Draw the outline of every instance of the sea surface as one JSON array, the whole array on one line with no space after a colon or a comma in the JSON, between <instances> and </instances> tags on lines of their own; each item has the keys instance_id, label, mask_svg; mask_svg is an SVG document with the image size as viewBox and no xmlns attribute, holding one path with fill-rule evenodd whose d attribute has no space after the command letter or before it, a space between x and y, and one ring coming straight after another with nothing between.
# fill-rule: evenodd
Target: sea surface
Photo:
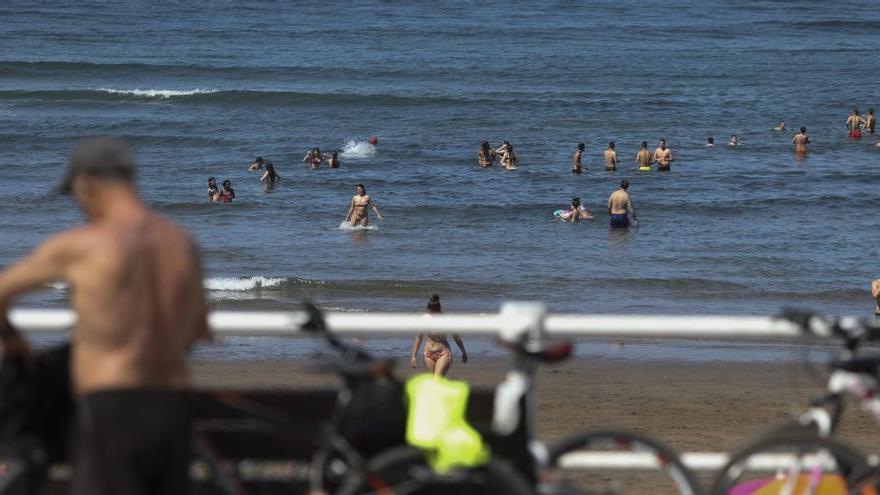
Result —
<instances>
[{"instance_id":1,"label":"sea surface","mask_svg":"<svg viewBox=\"0 0 880 495\"><path fill-rule=\"evenodd\" d=\"M555 312L646 314L771 314L788 305L837 314L870 314L869 281L879 276L880 153L873 135L851 142L843 123L853 107L880 106L879 9L871 2L766 1L454 2L36 2L0 2L0 266L8 266L52 233L84 222L71 199L46 193L60 178L72 144L88 135L105 134L125 137L137 152L141 193L154 209L191 229L202 245L210 302L219 309L285 309L306 297L338 311L421 310L431 293L440 294L446 311L495 311L504 300L542 300ZM372 231L339 229L357 183L363 183L386 217ZM608 229L605 202L621 179L627 179L641 226L627 232ZM677 157L670 174L636 173L633 159L641 140L653 147L664 137ZM477 168L474 155L481 140L513 143L521 163L517 171ZM308 170L301 158L311 147L341 151L342 169ZM578 225L555 222L551 212L567 205L574 195L598 218ZM246 167L258 154L273 162L282 180L268 192ZM231 180L237 196L232 205L206 202L207 177ZM31 307L62 307L68 298L64 284L20 302ZM805 160L793 154L792 134L805 125L814 144ZM614 140L622 163L619 172L602 171L602 149ZM587 173L575 177L568 171L576 143L585 142ZM729 135L737 134L741 147L725 147ZM781 119L789 126L785 133L771 130ZM704 147L708 135L716 138L716 148Z\"/></svg>"}]
</instances>

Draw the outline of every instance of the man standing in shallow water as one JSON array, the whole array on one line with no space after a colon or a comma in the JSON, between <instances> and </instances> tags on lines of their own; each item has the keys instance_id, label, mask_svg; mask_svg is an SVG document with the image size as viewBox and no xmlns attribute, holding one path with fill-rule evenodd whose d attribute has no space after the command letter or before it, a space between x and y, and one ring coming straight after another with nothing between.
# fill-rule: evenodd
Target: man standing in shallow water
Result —
<instances>
[{"instance_id":1,"label":"man standing in shallow water","mask_svg":"<svg viewBox=\"0 0 880 495\"><path fill-rule=\"evenodd\" d=\"M670 171L671 163L674 159L671 150L667 148L667 144L665 139L661 139L659 142L659 146L655 151L652 158L653 162L657 163L658 167L657 168L658 171Z\"/></svg>"},{"instance_id":2,"label":"man standing in shallow water","mask_svg":"<svg viewBox=\"0 0 880 495\"><path fill-rule=\"evenodd\" d=\"M583 172L582 157L585 147L585 143L578 143L577 148L573 156L572 161L572 173L579 174Z\"/></svg>"},{"instance_id":3,"label":"man standing in shallow water","mask_svg":"<svg viewBox=\"0 0 880 495\"><path fill-rule=\"evenodd\" d=\"M636 158L636 162L638 166L638 171L651 171L652 157L651 153L648 151L647 147L648 145L646 141L642 141L638 152Z\"/></svg>"},{"instance_id":4,"label":"man standing in shallow water","mask_svg":"<svg viewBox=\"0 0 880 495\"><path fill-rule=\"evenodd\" d=\"M25 356L30 352L24 338L6 320L6 312L14 297L43 288L50 282L62 280L70 284L70 302L78 318L72 341L71 375L78 412L71 493L84 495L151 494L188 494L191 423L187 393L189 378L185 355L196 340L209 338L198 248L190 236L183 230L151 212L139 198L134 185L134 162L123 142L105 137L84 141L74 150L62 191L71 192L88 218L87 225L53 236L26 258L0 273L0 339Z\"/></svg>"},{"instance_id":5,"label":"man standing in shallow water","mask_svg":"<svg viewBox=\"0 0 880 495\"><path fill-rule=\"evenodd\" d=\"M638 225L638 220L628 193L629 182L623 179L620 183L620 188L611 194L608 201L608 212L610 216L610 228L628 228L630 224L628 216L631 214L634 222Z\"/></svg>"},{"instance_id":6,"label":"man standing in shallow water","mask_svg":"<svg viewBox=\"0 0 880 495\"><path fill-rule=\"evenodd\" d=\"M808 136L806 127L801 127L800 132L793 137L793 142L796 146L795 152L803 154L807 152L807 144L810 144L810 140Z\"/></svg>"},{"instance_id":7,"label":"man standing in shallow water","mask_svg":"<svg viewBox=\"0 0 880 495\"><path fill-rule=\"evenodd\" d=\"M613 141L608 143L608 148L604 151L605 171L616 171L618 162L617 155L615 149L615 144Z\"/></svg>"},{"instance_id":8,"label":"man standing in shallow water","mask_svg":"<svg viewBox=\"0 0 880 495\"><path fill-rule=\"evenodd\" d=\"M846 121L846 125L849 132L849 138L854 139L860 139L861 135L862 117L860 116L858 108L854 108L852 116L851 114Z\"/></svg>"}]
</instances>

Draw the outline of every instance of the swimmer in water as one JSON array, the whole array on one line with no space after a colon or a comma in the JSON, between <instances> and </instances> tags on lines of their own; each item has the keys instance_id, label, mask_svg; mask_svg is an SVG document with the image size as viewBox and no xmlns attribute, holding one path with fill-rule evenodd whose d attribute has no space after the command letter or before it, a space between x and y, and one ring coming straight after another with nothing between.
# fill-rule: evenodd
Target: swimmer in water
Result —
<instances>
[{"instance_id":1,"label":"swimmer in water","mask_svg":"<svg viewBox=\"0 0 880 495\"><path fill-rule=\"evenodd\" d=\"M617 171L618 160L617 155L615 149L615 143L612 141L608 143L608 148L604 151L605 171Z\"/></svg>"},{"instance_id":2,"label":"swimmer in water","mask_svg":"<svg viewBox=\"0 0 880 495\"><path fill-rule=\"evenodd\" d=\"M712 137L708 137L706 147L714 147L715 145L714 138Z\"/></svg>"},{"instance_id":3,"label":"swimmer in water","mask_svg":"<svg viewBox=\"0 0 880 495\"><path fill-rule=\"evenodd\" d=\"M495 151L491 149L490 145L488 141L482 141L479 148L477 157L478 159L478 165L483 168L492 167L494 163L495 157Z\"/></svg>"},{"instance_id":4,"label":"swimmer in water","mask_svg":"<svg viewBox=\"0 0 880 495\"><path fill-rule=\"evenodd\" d=\"M807 153L807 145L811 142L808 136L806 127L801 127L800 132L793 137L793 142L796 146L795 153Z\"/></svg>"},{"instance_id":5,"label":"swimmer in water","mask_svg":"<svg viewBox=\"0 0 880 495\"><path fill-rule=\"evenodd\" d=\"M506 142L505 143L504 150L501 154L501 168L507 170L513 170L517 168L518 159L516 154L515 154L513 146Z\"/></svg>"},{"instance_id":6,"label":"swimmer in water","mask_svg":"<svg viewBox=\"0 0 880 495\"><path fill-rule=\"evenodd\" d=\"M264 160L262 157L258 156L259 157L256 157L253 163L248 167L248 171L257 171L263 168Z\"/></svg>"},{"instance_id":7,"label":"swimmer in water","mask_svg":"<svg viewBox=\"0 0 880 495\"><path fill-rule=\"evenodd\" d=\"M628 215L632 215L634 221L638 226L638 221L628 192L629 182L623 179L620 183L620 188L611 194L608 201L608 211L610 218L610 228L628 228L630 224Z\"/></svg>"},{"instance_id":8,"label":"swimmer in water","mask_svg":"<svg viewBox=\"0 0 880 495\"><path fill-rule=\"evenodd\" d=\"M320 164L324 161L325 157L326 156L322 155L319 148L314 148L307 153L302 161L309 164L310 168L315 169L319 168Z\"/></svg>"},{"instance_id":9,"label":"swimmer in water","mask_svg":"<svg viewBox=\"0 0 880 495\"><path fill-rule=\"evenodd\" d=\"M640 143L640 147L636 157L636 162L638 166L638 171L651 171L652 157L651 153L647 150L648 144L645 140Z\"/></svg>"},{"instance_id":10,"label":"swimmer in water","mask_svg":"<svg viewBox=\"0 0 880 495\"><path fill-rule=\"evenodd\" d=\"M730 140L729 138L728 146L733 147L735 147L739 145L738 140L736 135L731 135Z\"/></svg>"},{"instance_id":11,"label":"swimmer in water","mask_svg":"<svg viewBox=\"0 0 880 495\"><path fill-rule=\"evenodd\" d=\"M853 108L853 114L850 115L846 121L846 126L849 132L849 139L860 139L861 137L862 117L860 116L858 108Z\"/></svg>"},{"instance_id":12,"label":"swimmer in water","mask_svg":"<svg viewBox=\"0 0 880 495\"><path fill-rule=\"evenodd\" d=\"M875 130L876 120L874 113L874 109L870 108L866 116L864 116L864 125L863 127L866 132L873 134Z\"/></svg>"},{"instance_id":13,"label":"swimmer in water","mask_svg":"<svg viewBox=\"0 0 880 495\"><path fill-rule=\"evenodd\" d=\"M880 149L880 136L878 136L877 143L875 145L876 148Z\"/></svg>"},{"instance_id":14,"label":"swimmer in water","mask_svg":"<svg viewBox=\"0 0 880 495\"><path fill-rule=\"evenodd\" d=\"M659 146L655 151L652 157L653 162L658 165L657 170L663 172L668 172L671 168L671 162L675 160L670 149L667 148L667 144L665 139L660 139Z\"/></svg>"},{"instance_id":15,"label":"swimmer in water","mask_svg":"<svg viewBox=\"0 0 880 495\"><path fill-rule=\"evenodd\" d=\"M584 168L582 164L582 156L585 149L585 143L578 143L577 148L573 156L572 161L572 168L571 172L574 174L579 174L583 172Z\"/></svg>"},{"instance_id":16,"label":"swimmer in water","mask_svg":"<svg viewBox=\"0 0 880 495\"><path fill-rule=\"evenodd\" d=\"M576 222L584 220L590 220L594 218L586 209L585 207L581 205L579 197L573 197L569 209L563 213L560 217L564 222Z\"/></svg>"},{"instance_id":17,"label":"swimmer in water","mask_svg":"<svg viewBox=\"0 0 880 495\"><path fill-rule=\"evenodd\" d=\"M774 128L774 131L779 132L784 131L786 127L785 123L784 121L780 121L778 125Z\"/></svg>"},{"instance_id":18,"label":"swimmer in water","mask_svg":"<svg viewBox=\"0 0 880 495\"><path fill-rule=\"evenodd\" d=\"M222 190L220 193L219 201L223 203L231 203L235 198L235 194L229 179L223 181L222 186Z\"/></svg>"},{"instance_id":19,"label":"swimmer in water","mask_svg":"<svg viewBox=\"0 0 880 495\"><path fill-rule=\"evenodd\" d=\"M452 350L446 335L441 333L428 333L424 354L424 363L427 370L436 376L445 376L450 370L453 360ZM441 305L438 295L433 295L427 305L426 318L430 318L435 314L441 314ZM417 368L417 355L423 339L423 334L420 333L415 337L412 350L410 363L412 368ZM461 353L462 363L468 363L468 357L466 349L460 336L453 334L453 338Z\"/></svg>"},{"instance_id":20,"label":"swimmer in water","mask_svg":"<svg viewBox=\"0 0 880 495\"><path fill-rule=\"evenodd\" d=\"M875 316L880 316L880 279L872 280L871 287L871 294L875 301L875 308L874 312Z\"/></svg>"},{"instance_id":21,"label":"swimmer in water","mask_svg":"<svg viewBox=\"0 0 880 495\"><path fill-rule=\"evenodd\" d=\"M341 164L340 160L338 157L338 151L334 151L331 155L331 156L328 160L328 167L333 169L338 168L340 168Z\"/></svg>"},{"instance_id":22,"label":"swimmer in water","mask_svg":"<svg viewBox=\"0 0 880 495\"><path fill-rule=\"evenodd\" d=\"M505 152L508 147L510 147L510 143L507 141L503 141L503 144L499 147L493 150L496 155L500 155L504 152Z\"/></svg>"},{"instance_id":23,"label":"swimmer in water","mask_svg":"<svg viewBox=\"0 0 880 495\"><path fill-rule=\"evenodd\" d=\"M273 184L280 179L275 170L273 163L270 161L266 163L266 171L262 176L260 180L266 184Z\"/></svg>"},{"instance_id":24,"label":"swimmer in water","mask_svg":"<svg viewBox=\"0 0 880 495\"><path fill-rule=\"evenodd\" d=\"M356 195L352 198L350 207L345 220L349 222L352 227L360 226L365 227L369 226L368 213L368 208L372 208L376 214L379 220L384 219L370 197L366 193L365 188L363 184L357 184L356 189Z\"/></svg>"},{"instance_id":25,"label":"swimmer in water","mask_svg":"<svg viewBox=\"0 0 880 495\"><path fill-rule=\"evenodd\" d=\"M219 202L221 197L220 192L218 186L214 177L209 177L208 182L208 200L211 202Z\"/></svg>"}]
</instances>

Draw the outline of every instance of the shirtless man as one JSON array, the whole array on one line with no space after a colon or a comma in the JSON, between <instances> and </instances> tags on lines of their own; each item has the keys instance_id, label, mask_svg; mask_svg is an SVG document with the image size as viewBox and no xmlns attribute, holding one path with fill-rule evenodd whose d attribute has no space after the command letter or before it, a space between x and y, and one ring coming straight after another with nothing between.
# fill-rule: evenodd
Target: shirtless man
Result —
<instances>
[{"instance_id":1,"label":"shirtless man","mask_svg":"<svg viewBox=\"0 0 880 495\"><path fill-rule=\"evenodd\" d=\"M651 153L648 151L647 147L648 145L646 141L640 142L640 148L637 154L636 158L636 162L640 171L651 171L652 157Z\"/></svg>"},{"instance_id":2,"label":"shirtless man","mask_svg":"<svg viewBox=\"0 0 880 495\"><path fill-rule=\"evenodd\" d=\"M610 228L628 228L630 224L628 215L632 215L634 221L638 226L638 220L632 205L630 197L627 191L630 183L626 180L620 181L620 188L611 194L608 201L608 212L610 216Z\"/></svg>"},{"instance_id":3,"label":"shirtless man","mask_svg":"<svg viewBox=\"0 0 880 495\"><path fill-rule=\"evenodd\" d=\"M356 189L356 194L352 199L350 207L347 214L346 219L352 227L358 226L365 227L369 226L368 215L368 208L372 208L380 220L383 220L382 216L370 197L365 193L365 187L361 184L357 184Z\"/></svg>"},{"instance_id":4,"label":"shirtless man","mask_svg":"<svg viewBox=\"0 0 880 495\"><path fill-rule=\"evenodd\" d=\"M264 159L262 157L258 156L259 157L256 157L254 162L248 167L248 171L257 171L262 169L264 163Z\"/></svg>"},{"instance_id":5,"label":"shirtless man","mask_svg":"<svg viewBox=\"0 0 880 495\"><path fill-rule=\"evenodd\" d=\"M582 157L585 147L585 143L578 143L577 148L573 156L572 161L572 174L579 174L583 172Z\"/></svg>"},{"instance_id":6,"label":"shirtless man","mask_svg":"<svg viewBox=\"0 0 880 495\"><path fill-rule=\"evenodd\" d=\"M807 131L806 127L801 127L800 132L793 137L793 142L796 146L796 153L807 153L807 144L810 144L810 140L806 132Z\"/></svg>"},{"instance_id":7,"label":"shirtless man","mask_svg":"<svg viewBox=\"0 0 880 495\"><path fill-rule=\"evenodd\" d=\"M70 303L78 318L72 340L71 376L78 413L71 493L92 495L188 493L191 428L186 388L190 385L185 355L196 340L209 338L198 248L187 232L152 213L137 195L134 183L134 162L124 143L108 137L86 140L74 149L62 191L71 192L89 220L84 226L54 236L22 260L0 273L0 335L5 347L28 357L30 352L23 336L6 319L7 310L15 297L47 286L50 282L62 280L70 284Z\"/></svg>"},{"instance_id":8,"label":"shirtless man","mask_svg":"<svg viewBox=\"0 0 880 495\"><path fill-rule=\"evenodd\" d=\"M861 139L861 134L862 118L859 112L858 108L853 109L853 114L850 115L846 121L846 126L849 131L849 138L854 139Z\"/></svg>"},{"instance_id":9,"label":"shirtless man","mask_svg":"<svg viewBox=\"0 0 880 495\"><path fill-rule=\"evenodd\" d=\"M876 123L876 119L874 113L874 109L870 108L867 114L864 118L864 128L868 133L873 134L875 130Z\"/></svg>"},{"instance_id":10,"label":"shirtless man","mask_svg":"<svg viewBox=\"0 0 880 495\"><path fill-rule=\"evenodd\" d=\"M616 171L617 169L618 160L617 155L615 149L615 144L613 141L608 143L608 148L604 151L605 171Z\"/></svg>"},{"instance_id":11,"label":"shirtless man","mask_svg":"<svg viewBox=\"0 0 880 495\"><path fill-rule=\"evenodd\" d=\"M666 140L662 138L659 142L659 146L655 151L652 157L652 161L658 165L657 170L660 171L670 171L670 167L671 163L674 159L671 150L667 148Z\"/></svg>"}]
</instances>

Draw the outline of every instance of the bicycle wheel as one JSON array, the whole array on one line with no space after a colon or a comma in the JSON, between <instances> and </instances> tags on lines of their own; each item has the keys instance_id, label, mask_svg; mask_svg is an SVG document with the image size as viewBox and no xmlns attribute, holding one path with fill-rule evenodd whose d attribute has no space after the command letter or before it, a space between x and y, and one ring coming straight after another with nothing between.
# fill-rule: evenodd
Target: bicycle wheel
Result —
<instances>
[{"instance_id":1,"label":"bicycle wheel","mask_svg":"<svg viewBox=\"0 0 880 495\"><path fill-rule=\"evenodd\" d=\"M421 450L406 445L389 449L368 460L363 470L351 470L336 495L425 495L432 494L515 495L531 495L533 492L526 481L504 461L492 458L486 465L477 468L455 469L442 475L435 472L426 461L424 454Z\"/></svg>"},{"instance_id":2,"label":"bicycle wheel","mask_svg":"<svg viewBox=\"0 0 880 495\"><path fill-rule=\"evenodd\" d=\"M766 438L753 443L731 457L730 461L724 466L713 484L711 494L736 495L749 495L757 492L763 495L783 494L790 495L857 494L864 495L875 494L876 473L868 465L863 455L845 444L830 438L824 438L805 432L784 434Z\"/></svg>"},{"instance_id":3,"label":"bicycle wheel","mask_svg":"<svg viewBox=\"0 0 880 495\"><path fill-rule=\"evenodd\" d=\"M548 445L546 467L542 470L539 492L547 494L568 493L572 491L627 494L636 493L661 493L691 495L700 493L699 485L691 471L683 464L675 451L660 442L640 434L619 430L602 430L573 435Z\"/></svg>"}]
</instances>

